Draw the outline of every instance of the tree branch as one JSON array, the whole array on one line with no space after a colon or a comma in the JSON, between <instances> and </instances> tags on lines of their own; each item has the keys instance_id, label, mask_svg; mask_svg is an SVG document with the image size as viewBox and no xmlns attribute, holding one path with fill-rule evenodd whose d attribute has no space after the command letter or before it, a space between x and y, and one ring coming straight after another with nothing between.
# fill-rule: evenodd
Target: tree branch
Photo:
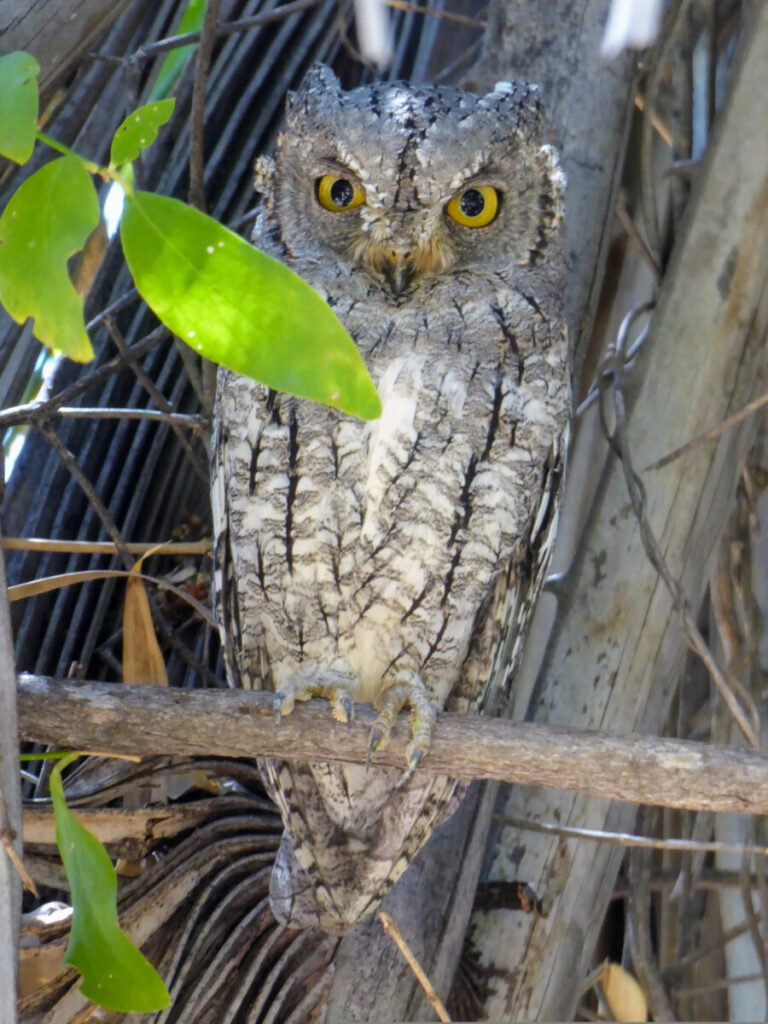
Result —
<instances>
[{"instance_id":1,"label":"tree branch","mask_svg":"<svg viewBox=\"0 0 768 1024\"><path fill-rule=\"evenodd\" d=\"M298 707L277 726L272 719L272 693L237 691L197 691L56 680L22 674L18 681L19 732L22 739L76 749L98 749L144 755L266 756L289 760L364 764L368 755L369 733L376 715L369 706L357 706L355 720L347 726L334 721L325 702L313 701ZM768 757L746 749L636 735L625 736L489 718L443 714L438 717L432 749L417 770L461 778L497 779L646 804L720 811L768 813ZM374 766L404 767L409 734L406 716L400 716L388 748L374 755Z\"/></svg>"},{"instance_id":2,"label":"tree branch","mask_svg":"<svg viewBox=\"0 0 768 1024\"><path fill-rule=\"evenodd\" d=\"M19 926L21 910L21 883L16 864L21 855L21 797L17 767L16 720L15 696L13 690L14 659L10 619L5 584L4 561L0 550L0 1021L15 1021L16 969L19 945Z\"/></svg>"}]
</instances>

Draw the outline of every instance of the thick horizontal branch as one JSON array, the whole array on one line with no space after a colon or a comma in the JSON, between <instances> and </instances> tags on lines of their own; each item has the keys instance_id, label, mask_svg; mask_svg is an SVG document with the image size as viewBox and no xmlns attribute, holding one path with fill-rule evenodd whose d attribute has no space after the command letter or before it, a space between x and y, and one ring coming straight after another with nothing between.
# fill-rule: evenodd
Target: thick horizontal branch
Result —
<instances>
[{"instance_id":1,"label":"thick horizontal branch","mask_svg":"<svg viewBox=\"0 0 768 1024\"><path fill-rule=\"evenodd\" d=\"M277 725L272 718L272 694L260 692L186 690L67 681L24 675L18 681L19 738L68 748L143 755L267 756L300 761L365 763L374 712L367 704L355 707L355 720L347 725L333 721L327 702L313 701L299 706ZM418 770L455 777L505 780L640 803L705 810L768 813L768 759L756 751L638 735L624 736L480 717L445 714L439 715L431 750ZM403 714L395 727L390 745L373 757L373 764L404 768L409 735L407 718Z\"/></svg>"}]
</instances>

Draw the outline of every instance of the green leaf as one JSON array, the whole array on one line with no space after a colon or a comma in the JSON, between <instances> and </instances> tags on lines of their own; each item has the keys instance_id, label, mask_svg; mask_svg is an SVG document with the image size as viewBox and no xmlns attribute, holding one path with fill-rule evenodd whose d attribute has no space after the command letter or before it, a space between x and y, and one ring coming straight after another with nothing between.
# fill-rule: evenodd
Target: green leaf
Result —
<instances>
[{"instance_id":1,"label":"green leaf","mask_svg":"<svg viewBox=\"0 0 768 1024\"><path fill-rule=\"evenodd\" d=\"M110 162L111 166L118 166L135 160L141 150L152 144L157 137L159 127L166 123L172 115L176 100L171 98L155 101L138 108L126 117L115 133L111 147Z\"/></svg>"},{"instance_id":2,"label":"green leaf","mask_svg":"<svg viewBox=\"0 0 768 1024\"><path fill-rule=\"evenodd\" d=\"M171 1004L168 990L153 967L130 941L117 922L117 882L114 869L104 848L92 833L81 825L66 806L60 772L72 758L61 761L52 771L50 785L55 815L56 839L71 890L73 914L70 936L65 962L75 967L82 975L81 991L89 1000L110 1010L141 1013L156 1011Z\"/></svg>"},{"instance_id":3,"label":"green leaf","mask_svg":"<svg viewBox=\"0 0 768 1024\"><path fill-rule=\"evenodd\" d=\"M98 200L92 181L81 160L74 156L66 156L46 164L26 181L12 197L0 218L0 300L14 320L22 324L29 316L35 319L34 334L42 343L74 360L85 362L94 356L83 322L83 297L77 293L68 275L67 259L82 248L88 236L99 222Z\"/></svg>"},{"instance_id":4,"label":"green leaf","mask_svg":"<svg viewBox=\"0 0 768 1024\"><path fill-rule=\"evenodd\" d=\"M139 191L127 195L121 226L122 249L139 291L162 322L194 349L211 360L277 390L321 402L363 419L374 419L382 412L378 396L355 345L323 299L288 268L273 260L212 219L177 200Z\"/></svg>"},{"instance_id":5,"label":"green leaf","mask_svg":"<svg viewBox=\"0 0 768 1024\"><path fill-rule=\"evenodd\" d=\"M35 141L36 124L38 112L38 93L36 77L39 71L39 64L33 56L23 51L17 51L0 57L0 154L22 165L31 157Z\"/></svg>"},{"instance_id":6,"label":"green leaf","mask_svg":"<svg viewBox=\"0 0 768 1024\"><path fill-rule=\"evenodd\" d=\"M175 86L196 48L195 43L175 48L166 54L161 64L149 95L150 100L164 98L172 92ZM181 35L201 30L206 6L206 0L190 0L175 31L175 35Z\"/></svg>"}]
</instances>

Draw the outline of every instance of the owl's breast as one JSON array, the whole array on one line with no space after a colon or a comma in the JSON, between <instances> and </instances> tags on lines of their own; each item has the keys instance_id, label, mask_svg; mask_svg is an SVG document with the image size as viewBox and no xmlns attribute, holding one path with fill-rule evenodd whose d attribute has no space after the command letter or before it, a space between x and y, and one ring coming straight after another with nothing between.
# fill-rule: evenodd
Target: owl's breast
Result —
<instances>
[{"instance_id":1,"label":"owl's breast","mask_svg":"<svg viewBox=\"0 0 768 1024\"><path fill-rule=\"evenodd\" d=\"M229 375L220 389L221 415L229 433L223 448L231 530L238 534L234 555L240 620L250 635L243 638L242 675L254 686L278 686L304 661L352 669L360 681L359 700L373 700L385 677L403 669L419 672L437 706L443 706L467 655L477 617L493 587L525 545L547 455L566 418L568 406L564 342L521 354L517 345L509 345L498 325L475 342L459 309L454 324L434 331L422 315L418 324L375 325L386 342L366 354L382 403L382 418L367 425L319 405L272 394L252 382ZM363 328L355 336L365 352Z\"/></svg>"}]
</instances>

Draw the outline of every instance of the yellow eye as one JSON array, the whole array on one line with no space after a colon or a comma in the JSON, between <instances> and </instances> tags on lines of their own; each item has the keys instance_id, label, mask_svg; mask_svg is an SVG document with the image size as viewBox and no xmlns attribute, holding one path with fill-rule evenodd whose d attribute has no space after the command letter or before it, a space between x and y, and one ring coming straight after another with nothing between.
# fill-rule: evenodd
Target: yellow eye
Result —
<instances>
[{"instance_id":1,"label":"yellow eye","mask_svg":"<svg viewBox=\"0 0 768 1024\"><path fill-rule=\"evenodd\" d=\"M361 206L365 201L365 194L363 190L348 179L331 175L324 175L316 181L316 193L319 203L326 209L333 212L341 212Z\"/></svg>"},{"instance_id":2,"label":"yellow eye","mask_svg":"<svg viewBox=\"0 0 768 1024\"><path fill-rule=\"evenodd\" d=\"M449 201L446 207L447 214L460 225L468 227L483 227L491 223L498 214L500 194L493 186L474 186L461 191Z\"/></svg>"}]
</instances>

